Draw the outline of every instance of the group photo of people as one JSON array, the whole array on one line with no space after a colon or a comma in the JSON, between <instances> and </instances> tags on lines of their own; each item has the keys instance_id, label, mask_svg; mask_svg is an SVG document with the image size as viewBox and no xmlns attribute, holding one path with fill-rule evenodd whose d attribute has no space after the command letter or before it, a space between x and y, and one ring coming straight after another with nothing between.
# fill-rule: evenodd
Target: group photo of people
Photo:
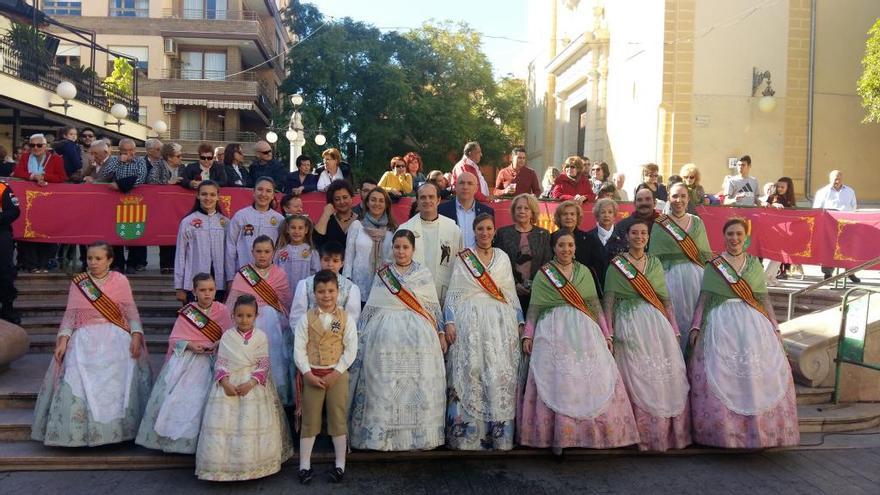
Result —
<instances>
[{"instance_id":1,"label":"group photo of people","mask_svg":"<svg viewBox=\"0 0 880 495\"><path fill-rule=\"evenodd\" d=\"M696 206L714 203L785 208L795 205L790 180L780 179L761 198L748 155L737 161L738 173L725 179L723 195L706 194L697 167L690 163L664 185L654 164L647 164L633 195L634 213L620 220L619 202L628 199L621 174L611 174L607 164L569 156L554 179L550 168L542 181L526 163L526 149L513 148L509 167L499 170L493 188L480 170L480 144L470 141L451 171L423 173L420 157L415 152L393 157L380 181L362 178L354 189L351 170L337 149L326 148L316 171L307 155L296 158L297 172L287 173L267 142L256 143L257 160L246 167L238 143L217 150L201 145L198 164L182 166L180 145L147 141L146 157L135 156L134 143L123 139L113 157L106 142L98 139L87 146L95 172L79 173L61 154L46 151L45 136L35 135L13 169L13 176L42 183L70 180L107 183L121 192L149 182L193 189L193 210L180 220L176 244L160 248L161 272L173 274L173 289L182 306L171 331L162 370L151 370L140 317L127 276L146 265L146 249L98 242L82 248L83 272L73 277L53 357L38 397L31 438L50 446L83 447L130 441L163 452L195 455L198 478L221 481L254 479L277 473L297 448L299 481L308 485L316 475L310 460L318 435L329 434L335 458L328 479L343 482L349 449L375 451L549 449L560 458L568 448L599 449L632 448L652 453L694 445L741 449L795 446L799 441L795 387L768 288L792 268L747 254L748 222L733 215L723 224L724 249L713 253ZM65 246L18 242L18 257L39 273ZM227 187L252 187L253 204L226 216L218 205ZM326 195L326 206L317 219L303 213L301 194L316 191ZM836 170L822 197L843 209L847 188ZM552 230L538 226L540 197L557 199ZM509 197L511 225L496 224L492 199ZM404 196L414 196L411 218L396 218L391 207ZM595 229L581 230L585 214L595 217Z\"/></svg>"}]
</instances>

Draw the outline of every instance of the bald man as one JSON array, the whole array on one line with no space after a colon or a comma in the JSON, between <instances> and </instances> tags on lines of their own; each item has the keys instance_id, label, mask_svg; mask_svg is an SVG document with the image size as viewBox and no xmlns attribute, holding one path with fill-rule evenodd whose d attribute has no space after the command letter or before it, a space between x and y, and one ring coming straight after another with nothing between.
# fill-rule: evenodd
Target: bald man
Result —
<instances>
[{"instance_id":1,"label":"bald man","mask_svg":"<svg viewBox=\"0 0 880 495\"><path fill-rule=\"evenodd\" d=\"M473 222L477 215L484 213L494 214L494 209L476 200L476 195L480 184L478 177L469 172L463 172L458 175L455 193L455 198L442 203L438 208L439 214L454 220L461 231L463 244L467 248L473 248L475 244L475 236L473 228Z\"/></svg>"},{"instance_id":2,"label":"bald man","mask_svg":"<svg viewBox=\"0 0 880 495\"><path fill-rule=\"evenodd\" d=\"M832 170L829 174L829 183L817 191L813 204L813 208L843 211L853 211L857 209L857 202L854 190L850 187L843 184L843 175L841 171L837 170ZM823 265L822 270L825 279L830 278L834 271L834 267L824 267ZM850 276L850 280L855 283L859 283L860 279L853 274Z\"/></svg>"}]
</instances>

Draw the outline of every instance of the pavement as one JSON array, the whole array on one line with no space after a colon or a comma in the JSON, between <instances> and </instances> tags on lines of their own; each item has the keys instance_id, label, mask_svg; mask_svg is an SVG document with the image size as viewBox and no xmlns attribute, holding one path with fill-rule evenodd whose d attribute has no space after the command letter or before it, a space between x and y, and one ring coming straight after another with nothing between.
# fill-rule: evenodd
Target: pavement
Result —
<instances>
[{"instance_id":1,"label":"pavement","mask_svg":"<svg viewBox=\"0 0 880 495\"><path fill-rule=\"evenodd\" d=\"M462 494L477 493L481 495L516 493L539 494L632 494L790 494L877 495L880 491L880 447L862 449L777 451L746 453L719 453L714 455L596 456L567 458L560 462L551 457L478 459L447 458L441 461L387 462L370 462L350 464L343 484L332 484L326 479L330 464L315 464L316 478L308 488L298 484L295 466L286 465L280 473L261 480L229 483L212 483L197 480L191 470L131 471L34 472L0 473L0 494L37 493L41 495L86 493L93 495L124 493L131 495L161 493L214 494L280 493L339 494Z\"/></svg>"}]
</instances>

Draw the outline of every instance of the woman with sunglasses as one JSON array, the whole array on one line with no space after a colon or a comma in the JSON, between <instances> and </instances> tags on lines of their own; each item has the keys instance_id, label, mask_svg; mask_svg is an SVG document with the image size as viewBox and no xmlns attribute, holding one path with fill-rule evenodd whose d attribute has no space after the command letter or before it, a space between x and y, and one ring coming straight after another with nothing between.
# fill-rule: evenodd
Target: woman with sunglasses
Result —
<instances>
[{"instance_id":1,"label":"woman with sunglasses","mask_svg":"<svg viewBox=\"0 0 880 495\"><path fill-rule=\"evenodd\" d=\"M413 178L407 171L407 165L402 157L396 156L390 160L391 170L384 173L379 182L378 186L383 188L394 201L398 200L405 195L411 194L413 190Z\"/></svg>"},{"instance_id":2,"label":"woman with sunglasses","mask_svg":"<svg viewBox=\"0 0 880 495\"><path fill-rule=\"evenodd\" d=\"M594 195L599 196L599 192L605 184L609 184L610 174L610 170L608 164L603 161L597 161L591 165L589 169L590 181Z\"/></svg>"},{"instance_id":3,"label":"woman with sunglasses","mask_svg":"<svg viewBox=\"0 0 880 495\"><path fill-rule=\"evenodd\" d=\"M240 143L230 143L225 148L222 155L223 167L227 176L228 186L233 187L252 187L253 185L248 169L244 165L244 155Z\"/></svg>"},{"instance_id":4,"label":"woman with sunglasses","mask_svg":"<svg viewBox=\"0 0 880 495\"><path fill-rule=\"evenodd\" d=\"M523 312L527 312L531 291L531 284L540 267L552 258L552 250L550 244L550 234L548 230L537 226L539 215L539 207L537 199L534 195L526 193L516 196L511 203L510 207L511 217L514 223L499 228L495 236L494 245L506 253L512 263L515 287Z\"/></svg>"},{"instance_id":5,"label":"woman with sunglasses","mask_svg":"<svg viewBox=\"0 0 880 495\"><path fill-rule=\"evenodd\" d=\"M552 198L565 201L573 200L579 203L586 201L592 201L596 198L593 192L592 185L584 173L582 173L583 163L582 159L576 156L571 156L566 159L562 167L563 173L557 177L555 184L550 194Z\"/></svg>"},{"instance_id":6,"label":"woman with sunglasses","mask_svg":"<svg viewBox=\"0 0 880 495\"><path fill-rule=\"evenodd\" d=\"M214 159L214 149L209 143L201 143L198 148L198 161L187 165L183 171L182 175L181 186L190 189L196 190L201 182L205 180L211 180L217 183L222 187L227 185L227 176L224 167L220 164L215 164Z\"/></svg>"},{"instance_id":7,"label":"woman with sunglasses","mask_svg":"<svg viewBox=\"0 0 880 495\"><path fill-rule=\"evenodd\" d=\"M654 194L655 199L664 201L664 202L668 200L668 193L665 185L660 182L659 177L659 166L653 163L649 163L642 166L642 174L643 182L636 187L634 191L635 196L641 188L646 187L651 190Z\"/></svg>"},{"instance_id":8,"label":"woman with sunglasses","mask_svg":"<svg viewBox=\"0 0 880 495\"><path fill-rule=\"evenodd\" d=\"M708 205L710 202L705 192L704 188L700 183L701 175L697 166L692 163L687 163L681 167L679 174L687 188L689 201L688 202L687 212L691 214L696 214L696 206L703 205Z\"/></svg>"}]
</instances>

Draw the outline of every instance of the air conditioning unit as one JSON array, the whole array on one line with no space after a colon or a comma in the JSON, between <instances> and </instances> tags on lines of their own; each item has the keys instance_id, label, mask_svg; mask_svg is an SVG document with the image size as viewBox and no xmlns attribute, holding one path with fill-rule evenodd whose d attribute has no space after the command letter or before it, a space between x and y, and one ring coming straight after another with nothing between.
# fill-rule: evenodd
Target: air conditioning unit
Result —
<instances>
[{"instance_id":1,"label":"air conditioning unit","mask_svg":"<svg viewBox=\"0 0 880 495\"><path fill-rule=\"evenodd\" d=\"M176 105L171 103L166 103L164 104L163 105L163 109L164 113L169 114L174 114L176 111Z\"/></svg>"},{"instance_id":2,"label":"air conditioning unit","mask_svg":"<svg viewBox=\"0 0 880 495\"><path fill-rule=\"evenodd\" d=\"M167 37L164 41L164 53L169 56L173 58L178 58L178 49L176 40Z\"/></svg>"}]
</instances>

